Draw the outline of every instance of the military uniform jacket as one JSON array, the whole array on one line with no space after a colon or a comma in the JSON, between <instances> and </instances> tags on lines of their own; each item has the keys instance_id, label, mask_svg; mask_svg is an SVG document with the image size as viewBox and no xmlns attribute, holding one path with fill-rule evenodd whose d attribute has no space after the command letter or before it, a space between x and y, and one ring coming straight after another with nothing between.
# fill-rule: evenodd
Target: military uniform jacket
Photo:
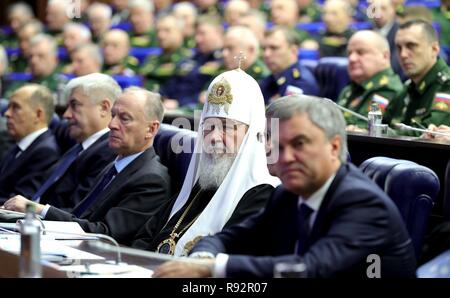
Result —
<instances>
[{"instance_id":1,"label":"military uniform jacket","mask_svg":"<svg viewBox=\"0 0 450 298\"><path fill-rule=\"evenodd\" d=\"M342 90L337 101L339 105L347 108L360 114L365 115L369 112L370 106L372 102L377 103L383 112L390 101L400 96L403 90L403 85L398 75L395 74L391 68L388 68L375 74L374 76L360 85L353 82ZM367 128L367 122L363 120L359 119L347 112L344 112L344 117L348 125L352 124L363 128Z\"/></svg>"},{"instance_id":2,"label":"military uniform jacket","mask_svg":"<svg viewBox=\"0 0 450 298\"><path fill-rule=\"evenodd\" d=\"M175 75L177 63L182 59L191 56L191 51L183 48L179 48L173 52L169 53L167 52L160 55L149 55L145 60L143 66L139 70L139 74L143 75L146 78L145 83L145 88L152 91L157 92L159 91L161 85L162 85L170 78Z\"/></svg>"},{"instance_id":3,"label":"military uniform jacket","mask_svg":"<svg viewBox=\"0 0 450 298\"><path fill-rule=\"evenodd\" d=\"M422 81L417 84L411 81L407 81L406 88L401 96L391 103L387 108L383 121L391 124L401 122L408 125L428 127L429 124L441 125L442 124L450 126L450 69L443 60L439 58L435 64L425 76ZM400 133L405 134L405 132Z\"/></svg>"},{"instance_id":4,"label":"military uniform jacket","mask_svg":"<svg viewBox=\"0 0 450 298\"><path fill-rule=\"evenodd\" d=\"M138 69L139 62L137 58L133 56L128 56L123 59L121 63L113 65L109 65L105 64L103 66L102 73L112 76L113 75L117 75L134 76L136 73Z\"/></svg>"},{"instance_id":5,"label":"military uniform jacket","mask_svg":"<svg viewBox=\"0 0 450 298\"><path fill-rule=\"evenodd\" d=\"M199 94L207 83L220 73L220 68L222 56L222 49L218 49L210 53L196 53L193 57L180 60L176 67L175 76L166 82L165 85L161 86L160 94L164 97L178 100L180 106L197 106Z\"/></svg>"},{"instance_id":6,"label":"military uniform jacket","mask_svg":"<svg viewBox=\"0 0 450 298\"><path fill-rule=\"evenodd\" d=\"M300 65L298 61L279 74L273 74L267 77L260 82L260 87L264 96L265 103L269 104L271 100L287 95L297 94L318 95L319 91L318 83L310 70Z\"/></svg>"},{"instance_id":7,"label":"military uniform jacket","mask_svg":"<svg viewBox=\"0 0 450 298\"><path fill-rule=\"evenodd\" d=\"M319 41L319 48L321 57L331 57L329 56L338 57L345 57L347 53L346 52L348 41L354 32L348 28L347 30L339 34L334 33L326 32L320 36Z\"/></svg>"},{"instance_id":8,"label":"military uniform jacket","mask_svg":"<svg viewBox=\"0 0 450 298\"><path fill-rule=\"evenodd\" d=\"M129 32L130 47L157 47L158 45L156 37L156 34L154 30L150 30L144 34L136 34L133 32Z\"/></svg>"}]
</instances>

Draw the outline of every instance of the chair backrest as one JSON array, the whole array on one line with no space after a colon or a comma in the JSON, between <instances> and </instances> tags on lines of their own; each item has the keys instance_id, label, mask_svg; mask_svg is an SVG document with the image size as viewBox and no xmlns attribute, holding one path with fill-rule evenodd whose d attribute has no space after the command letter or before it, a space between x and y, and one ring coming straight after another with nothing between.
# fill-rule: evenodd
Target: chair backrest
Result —
<instances>
[{"instance_id":1,"label":"chair backrest","mask_svg":"<svg viewBox=\"0 0 450 298\"><path fill-rule=\"evenodd\" d=\"M159 156L162 163L168 168L169 174L172 180L172 190L174 194L180 191L190 163L191 157L193 153L197 135L197 133L193 131L185 129L181 129L171 125L166 124L162 124L154 140L154 147L156 152Z\"/></svg>"},{"instance_id":2,"label":"chair backrest","mask_svg":"<svg viewBox=\"0 0 450 298\"><path fill-rule=\"evenodd\" d=\"M326 57L320 59L315 69L315 76L318 82L320 90L320 96L328 98L334 101L336 101L342 89L350 83L349 75L347 71L348 59L345 57Z\"/></svg>"},{"instance_id":3,"label":"chair backrest","mask_svg":"<svg viewBox=\"0 0 450 298\"><path fill-rule=\"evenodd\" d=\"M450 158L447 163L447 165L445 173L445 184L443 188L444 194L444 216L446 219L450 219Z\"/></svg>"},{"instance_id":4,"label":"chair backrest","mask_svg":"<svg viewBox=\"0 0 450 298\"><path fill-rule=\"evenodd\" d=\"M407 160L395 159L384 157L374 157L365 161L360 165L360 169L383 189L387 194L396 204L402 216L413 243L417 257L419 257L423 241L424 236L426 232L428 220L436 197L439 191L439 180L436 174L430 169Z\"/></svg>"}]
</instances>

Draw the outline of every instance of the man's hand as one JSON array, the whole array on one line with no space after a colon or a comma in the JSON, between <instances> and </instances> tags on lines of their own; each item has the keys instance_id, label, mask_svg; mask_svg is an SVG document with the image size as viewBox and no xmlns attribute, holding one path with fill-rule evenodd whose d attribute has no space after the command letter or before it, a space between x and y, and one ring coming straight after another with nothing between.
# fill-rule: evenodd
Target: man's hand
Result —
<instances>
[{"instance_id":1,"label":"man's hand","mask_svg":"<svg viewBox=\"0 0 450 298\"><path fill-rule=\"evenodd\" d=\"M346 127L346 131L349 132L368 133L367 129L361 128L355 125L349 125Z\"/></svg>"},{"instance_id":2,"label":"man's hand","mask_svg":"<svg viewBox=\"0 0 450 298\"><path fill-rule=\"evenodd\" d=\"M156 268L154 272L152 277L160 278L163 277L167 277L171 278L176 277L203 278L208 277L212 277L213 270L215 262L215 259L200 259L202 260L182 261L170 261L163 264Z\"/></svg>"},{"instance_id":3,"label":"man's hand","mask_svg":"<svg viewBox=\"0 0 450 298\"><path fill-rule=\"evenodd\" d=\"M42 210L44 209L44 205L38 204L31 201L20 195L16 195L5 202L3 207L8 210L20 212L25 212L26 210L26 204L31 203L35 204L37 214L41 214Z\"/></svg>"},{"instance_id":4,"label":"man's hand","mask_svg":"<svg viewBox=\"0 0 450 298\"><path fill-rule=\"evenodd\" d=\"M445 125L435 126L437 125L431 124L428 126L428 130L435 132L443 133L448 135L449 136L439 135L440 134L425 133L420 137L424 138L434 140L449 142L450 142L450 127Z\"/></svg>"}]
</instances>

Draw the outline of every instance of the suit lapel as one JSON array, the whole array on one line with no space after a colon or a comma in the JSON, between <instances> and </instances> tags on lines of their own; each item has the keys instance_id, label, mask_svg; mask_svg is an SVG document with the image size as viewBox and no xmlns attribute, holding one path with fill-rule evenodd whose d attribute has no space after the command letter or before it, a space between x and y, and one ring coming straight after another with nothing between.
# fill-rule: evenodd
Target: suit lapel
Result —
<instances>
[{"instance_id":1,"label":"suit lapel","mask_svg":"<svg viewBox=\"0 0 450 298\"><path fill-rule=\"evenodd\" d=\"M100 194L98 198L92 203L82 215L83 218L87 218L97 211L103 209L105 204L107 204L109 200L108 200L112 195L116 194L118 189L127 183L127 181L134 173L140 169L142 165L147 165L147 160L151 160L156 155L153 146L145 151L122 170ZM98 177L102 177L110 167L108 165L101 173ZM107 205L106 208L110 208Z\"/></svg>"},{"instance_id":2,"label":"suit lapel","mask_svg":"<svg viewBox=\"0 0 450 298\"><path fill-rule=\"evenodd\" d=\"M327 191L321 204L312 228L309 239L309 244L314 242L321 237L324 229L323 227L328 223L325 220L332 204L333 202L335 192L338 187L341 183L342 179L345 177L348 172L348 169L345 163L340 166L336 174L336 175Z\"/></svg>"}]
</instances>

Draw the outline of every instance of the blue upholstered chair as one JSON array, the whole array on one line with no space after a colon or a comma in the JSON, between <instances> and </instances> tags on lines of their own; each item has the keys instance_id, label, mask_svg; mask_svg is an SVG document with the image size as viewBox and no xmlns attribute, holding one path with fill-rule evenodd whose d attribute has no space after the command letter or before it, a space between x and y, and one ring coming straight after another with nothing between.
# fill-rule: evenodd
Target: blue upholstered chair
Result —
<instances>
[{"instance_id":1,"label":"blue upholstered chair","mask_svg":"<svg viewBox=\"0 0 450 298\"><path fill-rule=\"evenodd\" d=\"M430 213L439 190L439 180L436 174L428 168L417 164L411 161L381 157L374 157L365 161L360 165L360 169L382 188L396 204L402 216L413 243L417 257L419 257Z\"/></svg>"},{"instance_id":2,"label":"blue upholstered chair","mask_svg":"<svg viewBox=\"0 0 450 298\"><path fill-rule=\"evenodd\" d=\"M162 124L158 133L155 137L154 144L155 151L159 156L162 163L168 168L169 174L172 179L172 190L174 194L180 191L185 177L187 173L191 157L193 153L197 135L197 133L193 131L185 129L181 129L171 125L166 124Z\"/></svg>"},{"instance_id":3,"label":"blue upholstered chair","mask_svg":"<svg viewBox=\"0 0 450 298\"><path fill-rule=\"evenodd\" d=\"M320 96L328 98L334 101L336 101L341 91L344 87L350 83L350 81L347 70L348 59L344 57L326 57L320 59L315 69L315 76L318 82L320 90Z\"/></svg>"},{"instance_id":4,"label":"blue upholstered chair","mask_svg":"<svg viewBox=\"0 0 450 298\"><path fill-rule=\"evenodd\" d=\"M444 216L446 219L450 219L450 158L447 163L447 165L445 173L445 184L443 188L444 194Z\"/></svg>"}]
</instances>

